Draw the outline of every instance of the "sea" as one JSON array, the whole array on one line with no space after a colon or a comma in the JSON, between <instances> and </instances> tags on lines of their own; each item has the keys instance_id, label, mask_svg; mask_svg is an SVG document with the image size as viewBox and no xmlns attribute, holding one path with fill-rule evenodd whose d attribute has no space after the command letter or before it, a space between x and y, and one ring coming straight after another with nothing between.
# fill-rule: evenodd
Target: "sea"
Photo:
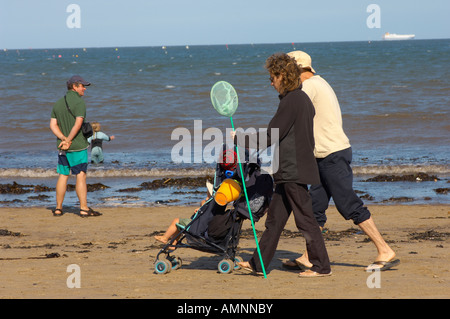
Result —
<instances>
[{"instance_id":1,"label":"sea","mask_svg":"<svg viewBox=\"0 0 450 319\"><path fill-rule=\"evenodd\" d=\"M87 184L100 183L108 188L87 193L89 205L95 207L130 207L184 205L197 205L205 196L207 188L183 186L140 190L140 184L160 179L194 178L214 175L215 163L206 154L212 139L207 132L212 128L223 133L224 144L231 125L230 119L217 113L211 104L210 90L217 81L227 81L237 90L239 105L232 119L235 128L265 128L275 112L279 101L277 92L271 86L268 74L264 67L265 60L273 53L301 50L311 55L315 71L329 82L337 94L342 112L344 129L350 140L353 152L354 187L366 205L389 205L393 204L422 205L450 204L449 186L450 130L449 102L450 88L450 39L433 40L382 41L175 46L0 50L0 184L4 187L15 183L30 191L20 194L0 192L0 207L54 207L57 157L56 140L49 128L50 116L53 104L66 93L66 81L73 75L78 74L91 83L84 96L87 107L87 121L99 121L105 134L116 136L114 140L103 143L105 161L101 164L88 164ZM401 176L431 176L430 181L417 177L412 181L376 182L367 180L382 175ZM77 206L78 202L75 191L67 191L64 206ZM35 185L47 187L37 193ZM75 184L75 177L71 177L68 184ZM264 160L270 162L270 155Z\"/></svg>"}]
</instances>

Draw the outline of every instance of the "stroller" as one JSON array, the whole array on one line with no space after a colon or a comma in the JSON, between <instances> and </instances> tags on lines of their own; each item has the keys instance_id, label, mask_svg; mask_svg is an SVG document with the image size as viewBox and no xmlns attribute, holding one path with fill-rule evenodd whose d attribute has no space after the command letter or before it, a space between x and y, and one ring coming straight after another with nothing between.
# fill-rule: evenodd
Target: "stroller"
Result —
<instances>
[{"instance_id":1,"label":"stroller","mask_svg":"<svg viewBox=\"0 0 450 319\"><path fill-rule=\"evenodd\" d=\"M242 261L241 257L236 256L243 221L250 218L247 202L243 190L238 199L227 205L220 205L215 201L215 196L221 185L227 179L232 178L242 183L241 173L236 160L233 166L217 163L215 172L212 195L197 211L191 218L191 222L185 226L177 225L180 232L166 243L157 254L155 264L155 273L164 274L182 267L182 259L171 254L178 248L191 248L204 252L222 255L223 259L218 263L218 272L226 274L238 269L237 263ZM242 163L242 167L248 199L253 221L257 222L266 212L273 193L273 180L271 175L261 172L261 167L259 159L255 163L248 160L248 150L245 150L245 162ZM223 154L230 151L224 150Z\"/></svg>"}]
</instances>

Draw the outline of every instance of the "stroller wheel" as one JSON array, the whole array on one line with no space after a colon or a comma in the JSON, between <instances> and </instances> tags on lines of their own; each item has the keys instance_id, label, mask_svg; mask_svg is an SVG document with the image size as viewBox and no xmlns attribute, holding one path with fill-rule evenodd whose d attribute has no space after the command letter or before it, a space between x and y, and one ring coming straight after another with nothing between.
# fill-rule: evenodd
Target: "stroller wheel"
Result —
<instances>
[{"instance_id":1,"label":"stroller wheel","mask_svg":"<svg viewBox=\"0 0 450 319\"><path fill-rule=\"evenodd\" d=\"M164 260L160 260L155 263L155 272L158 274L163 274L171 272L172 266L168 261Z\"/></svg>"},{"instance_id":2,"label":"stroller wheel","mask_svg":"<svg viewBox=\"0 0 450 319\"><path fill-rule=\"evenodd\" d=\"M171 262L171 266L173 270L177 270L177 269L181 268L182 264L182 259L179 257L174 257L172 261Z\"/></svg>"},{"instance_id":3,"label":"stroller wheel","mask_svg":"<svg viewBox=\"0 0 450 319\"><path fill-rule=\"evenodd\" d=\"M219 272L224 274L231 273L233 270L234 266L234 262L229 259L223 259L223 260L219 262L218 267Z\"/></svg>"}]
</instances>

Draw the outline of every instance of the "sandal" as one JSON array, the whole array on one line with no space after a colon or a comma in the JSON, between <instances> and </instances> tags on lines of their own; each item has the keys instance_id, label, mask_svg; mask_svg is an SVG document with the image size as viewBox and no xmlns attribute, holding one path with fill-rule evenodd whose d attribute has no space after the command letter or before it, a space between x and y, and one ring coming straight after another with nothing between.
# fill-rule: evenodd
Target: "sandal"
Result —
<instances>
[{"instance_id":1,"label":"sandal","mask_svg":"<svg viewBox=\"0 0 450 319\"><path fill-rule=\"evenodd\" d=\"M392 258L391 260L387 261L376 261L369 265L369 266L365 268L365 271L369 271L368 272L376 270L383 271L388 270L400 264L400 261L401 260Z\"/></svg>"},{"instance_id":2,"label":"sandal","mask_svg":"<svg viewBox=\"0 0 450 319\"><path fill-rule=\"evenodd\" d=\"M332 274L331 270L329 273L319 273L311 270L307 270L304 272L300 272L298 276L301 278L309 278L322 277L331 276Z\"/></svg>"},{"instance_id":3,"label":"sandal","mask_svg":"<svg viewBox=\"0 0 450 319\"><path fill-rule=\"evenodd\" d=\"M282 265L284 268L292 270L299 270L297 269L303 270L307 270L312 268L310 267L309 267L304 264L297 259L292 259L283 262Z\"/></svg>"},{"instance_id":4,"label":"sandal","mask_svg":"<svg viewBox=\"0 0 450 319\"><path fill-rule=\"evenodd\" d=\"M57 208L54 210L52 210L53 216L58 217L62 216L64 213L62 209ZM59 213L55 213L58 211L59 211Z\"/></svg>"},{"instance_id":5,"label":"sandal","mask_svg":"<svg viewBox=\"0 0 450 319\"><path fill-rule=\"evenodd\" d=\"M89 210L80 209L80 213L79 215L84 218L85 217L90 217L101 216L102 214L96 211L92 210L92 208L87 209ZM82 214L81 212L85 212L85 214Z\"/></svg>"},{"instance_id":6,"label":"sandal","mask_svg":"<svg viewBox=\"0 0 450 319\"><path fill-rule=\"evenodd\" d=\"M262 276L264 275L263 272L259 272L254 270L250 264L249 262L237 262L237 266L238 265L244 270L251 273L252 274L258 276Z\"/></svg>"}]
</instances>

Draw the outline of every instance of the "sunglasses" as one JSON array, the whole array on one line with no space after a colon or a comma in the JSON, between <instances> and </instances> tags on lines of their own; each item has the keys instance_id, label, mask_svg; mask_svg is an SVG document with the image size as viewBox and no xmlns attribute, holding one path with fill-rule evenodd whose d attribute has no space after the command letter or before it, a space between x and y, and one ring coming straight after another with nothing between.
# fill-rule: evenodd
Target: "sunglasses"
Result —
<instances>
[{"instance_id":1,"label":"sunglasses","mask_svg":"<svg viewBox=\"0 0 450 319\"><path fill-rule=\"evenodd\" d=\"M276 77L279 77L279 75L275 75L270 77L269 78L270 82L273 83Z\"/></svg>"}]
</instances>

